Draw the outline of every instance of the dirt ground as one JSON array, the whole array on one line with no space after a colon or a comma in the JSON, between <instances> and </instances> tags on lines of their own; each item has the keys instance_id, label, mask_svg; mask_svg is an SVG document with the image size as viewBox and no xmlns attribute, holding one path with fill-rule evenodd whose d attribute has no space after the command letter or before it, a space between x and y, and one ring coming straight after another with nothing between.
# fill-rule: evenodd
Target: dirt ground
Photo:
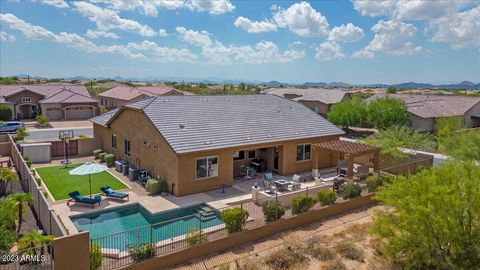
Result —
<instances>
[{"instance_id":1,"label":"dirt ground","mask_svg":"<svg viewBox=\"0 0 480 270\"><path fill-rule=\"evenodd\" d=\"M375 248L377 243L369 236L368 232L374 211L384 209L382 206L373 206L315 223L305 227L279 234L220 253L196 260L172 269L195 270L219 269L224 270L291 269L350 269L354 270L381 269L393 269L386 260L378 255ZM276 258L292 257L293 264L289 264ZM345 268L338 267L343 264ZM326 259L322 256L331 257Z\"/></svg>"}]
</instances>

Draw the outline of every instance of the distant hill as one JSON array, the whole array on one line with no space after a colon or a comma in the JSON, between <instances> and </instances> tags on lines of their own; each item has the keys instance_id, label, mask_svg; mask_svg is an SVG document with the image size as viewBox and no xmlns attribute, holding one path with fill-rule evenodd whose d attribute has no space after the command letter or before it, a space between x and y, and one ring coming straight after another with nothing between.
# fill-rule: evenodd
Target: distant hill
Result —
<instances>
[{"instance_id":1,"label":"distant hill","mask_svg":"<svg viewBox=\"0 0 480 270\"><path fill-rule=\"evenodd\" d=\"M297 83L299 84L282 82L274 80L266 82L236 79L225 79L214 77L201 78L168 76L127 77L118 76L114 77L91 77L78 75L78 76L65 77L64 80L98 80L111 79L123 82L133 81L142 82L185 82L211 84L228 84L237 85L241 83L265 85L273 87L286 86L319 87L345 87L343 88L360 87L385 88L389 86L394 86L400 89L424 89L428 88L439 89L437 88L455 89L480 90L480 83L474 83L470 81L463 81L459 83L451 84L437 84L425 83L409 82L389 85L389 84L376 83L370 84L352 84L341 82L313 82ZM19 74L14 76L21 78L26 78L28 74ZM40 76L30 76L30 78L45 78Z\"/></svg>"}]
</instances>

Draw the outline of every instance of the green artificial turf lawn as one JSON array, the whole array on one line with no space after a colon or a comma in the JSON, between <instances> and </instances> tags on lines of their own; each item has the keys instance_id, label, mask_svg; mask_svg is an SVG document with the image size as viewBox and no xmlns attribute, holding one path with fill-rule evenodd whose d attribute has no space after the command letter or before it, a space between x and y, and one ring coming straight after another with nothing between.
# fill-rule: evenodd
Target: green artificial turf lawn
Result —
<instances>
[{"instance_id":1,"label":"green artificial turf lawn","mask_svg":"<svg viewBox=\"0 0 480 270\"><path fill-rule=\"evenodd\" d=\"M87 196L89 195L89 186L88 175L71 175L67 172L83 164L70 164L67 169L62 166L54 166L50 167L36 168L37 172L40 176L55 200L60 200L69 198L68 193L75 191L79 191L82 195ZM91 180L92 194L97 194L101 193L100 187L107 185L111 187L113 190L126 189L128 187L113 176L107 171L91 175Z\"/></svg>"}]
</instances>

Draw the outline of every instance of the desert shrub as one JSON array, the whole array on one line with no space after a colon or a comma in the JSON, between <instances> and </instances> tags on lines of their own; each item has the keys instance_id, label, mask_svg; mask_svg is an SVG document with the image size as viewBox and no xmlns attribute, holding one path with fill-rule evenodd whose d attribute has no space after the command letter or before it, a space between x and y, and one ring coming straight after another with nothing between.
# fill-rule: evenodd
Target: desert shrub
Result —
<instances>
[{"instance_id":1,"label":"desert shrub","mask_svg":"<svg viewBox=\"0 0 480 270\"><path fill-rule=\"evenodd\" d=\"M0 120L3 121L10 121L12 118L13 113L11 107L7 105L2 104L1 106L0 104Z\"/></svg>"},{"instance_id":2,"label":"desert shrub","mask_svg":"<svg viewBox=\"0 0 480 270\"><path fill-rule=\"evenodd\" d=\"M49 120L47 116L45 115L37 115L37 117L35 119L38 123L40 126L45 126L47 125Z\"/></svg>"},{"instance_id":3,"label":"desert shrub","mask_svg":"<svg viewBox=\"0 0 480 270\"><path fill-rule=\"evenodd\" d=\"M104 157L104 158L106 165L110 167L114 165L114 162L115 158L113 154L106 154Z\"/></svg>"},{"instance_id":4,"label":"desert shrub","mask_svg":"<svg viewBox=\"0 0 480 270\"><path fill-rule=\"evenodd\" d=\"M350 242L346 241L343 241L335 245L335 249L338 253L346 258L358 261L363 262L364 258L364 254L363 250L362 250L354 244Z\"/></svg>"},{"instance_id":5,"label":"desert shrub","mask_svg":"<svg viewBox=\"0 0 480 270\"><path fill-rule=\"evenodd\" d=\"M37 177L34 173L34 178L39 187L42 185L42 180L38 175Z\"/></svg>"},{"instance_id":6,"label":"desert shrub","mask_svg":"<svg viewBox=\"0 0 480 270\"><path fill-rule=\"evenodd\" d=\"M15 135L14 134L13 139L15 142L20 141L25 139L29 134L25 128L26 127L20 127L22 128L17 128Z\"/></svg>"},{"instance_id":7,"label":"desert shrub","mask_svg":"<svg viewBox=\"0 0 480 270\"><path fill-rule=\"evenodd\" d=\"M154 179L152 178L147 180L146 190L152 194L154 195L156 194L160 194L161 192L165 192L167 188L167 184L165 180L161 179Z\"/></svg>"},{"instance_id":8,"label":"desert shrub","mask_svg":"<svg viewBox=\"0 0 480 270\"><path fill-rule=\"evenodd\" d=\"M262 206L262 210L264 214L266 221L269 222L277 220L281 218L285 213L285 209L280 203L273 201L266 201Z\"/></svg>"},{"instance_id":9,"label":"desert shrub","mask_svg":"<svg viewBox=\"0 0 480 270\"><path fill-rule=\"evenodd\" d=\"M95 159L98 159L99 158L99 154L103 152L103 150L101 149L97 149L93 150L93 152Z\"/></svg>"},{"instance_id":10,"label":"desert shrub","mask_svg":"<svg viewBox=\"0 0 480 270\"><path fill-rule=\"evenodd\" d=\"M96 270L102 265L103 257L101 253L101 248L99 244L97 243L93 243L93 241L90 245L90 270Z\"/></svg>"},{"instance_id":11,"label":"desert shrub","mask_svg":"<svg viewBox=\"0 0 480 270\"><path fill-rule=\"evenodd\" d=\"M44 191L42 192L45 198L47 199L48 197L48 192L46 191Z\"/></svg>"},{"instance_id":12,"label":"desert shrub","mask_svg":"<svg viewBox=\"0 0 480 270\"><path fill-rule=\"evenodd\" d=\"M369 176L368 178L367 176L366 184L368 192L374 192L376 191L378 187L382 185L382 179L377 176Z\"/></svg>"},{"instance_id":13,"label":"desert shrub","mask_svg":"<svg viewBox=\"0 0 480 270\"><path fill-rule=\"evenodd\" d=\"M354 198L359 197L361 193L361 189L359 185L354 183L347 183L343 185L342 184L343 199L350 199Z\"/></svg>"},{"instance_id":14,"label":"desert shrub","mask_svg":"<svg viewBox=\"0 0 480 270\"><path fill-rule=\"evenodd\" d=\"M187 234L186 239L186 240L189 245L194 245L203 243L207 241L208 237L208 235L204 234L202 234L200 230L197 228L192 228L192 230L191 228Z\"/></svg>"},{"instance_id":15,"label":"desert shrub","mask_svg":"<svg viewBox=\"0 0 480 270\"><path fill-rule=\"evenodd\" d=\"M249 216L249 214L247 210L236 207L230 209L226 209L221 212L221 219L225 224L228 233L233 233L238 232L242 230L242 226L246 221Z\"/></svg>"},{"instance_id":16,"label":"desert shrub","mask_svg":"<svg viewBox=\"0 0 480 270\"><path fill-rule=\"evenodd\" d=\"M315 203L315 200L311 197L307 195L300 195L293 198L292 199L291 204L292 212L293 214L297 214L308 211L311 207L312 208Z\"/></svg>"},{"instance_id":17,"label":"desert shrub","mask_svg":"<svg viewBox=\"0 0 480 270\"><path fill-rule=\"evenodd\" d=\"M229 263L225 263L225 264L220 265L218 269L219 270L230 270L230 266Z\"/></svg>"},{"instance_id":18,"label":"desert shrub","mask_svg":"<svg viewBox=\"0 0 480 270\"><path fill-rule=\"evenodd\" d=\"M334 204L336 200L336 193L331 189L324 189L317 192L318 199L320 203L322 206Z\"/></svg>"},{"instance_id":19,"label":"desert shrub","mask_svg":"<svg viewBox=\"0 0 480 270\"><path fill-rule=\"evenodd\" d=\"M28 156L24 156L23 158L28 168L30 168L32 164L32 162L29 158Z\"/></svg>"},{"instance_id":20,"label":"desert shrub","mask_svg":"<svg viewBox=\"0 0 480 270\"><path fill-rule=\"evenodd\" d=\"M103 152L99 153L98 157L99 156L100 163L101 162L105 162L105 156L108 154L106 152Z\"/></svg>"},{"instance_id":21,"label":"desert shrub","mask_svg":"<svg viewBox=\"0 0 480 270\"><path fill-rule=\"evenodd\" d=\"M154 245L150 244L140 244L140 245L129 247L128 250L134 263L137 263L144 260L154 257L156 252L155 247Z\"/></svg>"},{"instance_id":22,"label":"desert shrub","mask_svg":"<svg viewBox=\"0 0 480 270\"><path fill-rule=\"evenodd\" d=\"M321 244L318 243L312 246L309 246L308 251L309 254L316 259L320 261L327 261L335 259L337 256L335 252L330 248Z\"/></svg>"},{"instance_id":23,"label":"desert shrub","mask_svg":"<svg viewBox=\"0 0 480 270\"><path fill-rule=\"evenodd\" d=\"M321 269L324 270L347 270L347 268L343 262L342 261L342 260L337 258L326 265Z\"/></svg>"},{"instance_id":24,"label":"desert shrub","mask_svg":"<svg viewBox=\"0 0 480 270\"><path fill-rule=\"evenodd\" d=\"M280 270L287 269L291 269L304 263L309 259L306 256L303 252L292 249L286 248L282 248L275 251L268 255L265 259L265 263L272 269L276 269Z\"/></svg>"},{"instance_id":25,"label":"desert shrub","mask_svg":"<svg viewBox=\"0 0 480 270\"><path fill-rule=\"evenodd\" d=\"M264 269L261 262L259 261L258 257L252 257L239 261L235 261L235 265L237 270L257 270Z\"/></svg>"},{"instance_id":26,"label":"desert shrub","mask_svg":"<svg viewBox=\"0 0 480 270\"><path fill-rule=\"evenodd\" d=\"M87 135L79 135L78 137L81 139L86 139L91 138Z\"/></svg>"}]
</instances>

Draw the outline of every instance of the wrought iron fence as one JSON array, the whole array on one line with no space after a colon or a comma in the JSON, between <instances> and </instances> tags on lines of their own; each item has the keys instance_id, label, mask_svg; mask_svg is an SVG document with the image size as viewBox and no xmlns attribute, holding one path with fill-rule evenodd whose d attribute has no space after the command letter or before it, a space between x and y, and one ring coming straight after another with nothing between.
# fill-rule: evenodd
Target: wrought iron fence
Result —
<instances>
[{"instance_id":1,"label":"wrought iron fence","mask_svg":"<svg viewBox=\"0 0 480 270\"><path fill-rule=\"evenodd\" d=\"M11 253L0 253L0 270L41 270L49 270L54 269L52 258L52 248L50 244L46 245L41 245Z\"/></svg>"}]
</instances>

